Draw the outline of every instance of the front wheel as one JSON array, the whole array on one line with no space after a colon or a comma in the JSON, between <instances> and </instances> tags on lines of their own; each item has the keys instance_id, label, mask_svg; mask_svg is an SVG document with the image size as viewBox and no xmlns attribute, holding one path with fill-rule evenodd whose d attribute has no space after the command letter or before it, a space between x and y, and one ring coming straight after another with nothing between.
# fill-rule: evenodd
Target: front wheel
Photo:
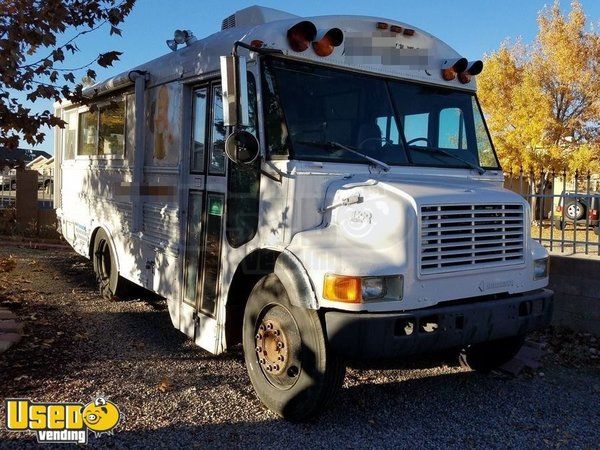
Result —
<instances>
[{"instance_id":1,"label":"front wheel","mask_svg":"<svg viewBox=\"0 0 600 450\"><path fill-rule=\"evenodd\" d=\"M252 291L245 309L243 324L243 343L246 366L252 384L261 402L274 412L288 420L301 421L321 413L342 385L345 373L345 367L342 361L328 349L325 334L317 311L292 306L284 287L275 274L270 274L259 281Z\"/></svg>"},{"instance_id":2,"label":"front wheel","mask_svg":"<svg viewBox=\"0 0 600 450\"><path fill-rule=\"evenodd\" d=\"M525 336L515 336L507 338L471 345L461 351L459 358L461 366L480 372L487 373L502 366L516 356L525 342Z\"/></svg>"}]
</instances>

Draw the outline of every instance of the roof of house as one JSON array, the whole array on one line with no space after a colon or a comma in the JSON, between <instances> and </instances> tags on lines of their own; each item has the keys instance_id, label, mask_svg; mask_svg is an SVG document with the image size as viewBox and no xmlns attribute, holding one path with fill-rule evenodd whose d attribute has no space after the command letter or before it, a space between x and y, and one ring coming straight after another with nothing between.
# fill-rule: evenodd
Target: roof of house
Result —
<instances>
[{"instance_id":1,"label":"roof of house","mask_svg":"<svg viewBox=\"0 0 600 450\"><path fill-rule=\"evenodd\" d=\"M20 161L28 162L33 160L41 156L45 158L50 158L53 156L48 153L44 151L39 150L25 149L21 148L13 149L9 149L4 147L0 147L0 164L12 165L16 165Z\"/></svg>"},{"instance_id":2,"label":"roof of house","mask_svg":"<svg viewBox=\"0 0 600 450\"><path fill-rule=\"evenodd\" d=\"M49 159L45 156L41 155L39 156L38 156L34 159L30 161L26 164L26 167L31 167L41 165L42 165Z\"/></svg>"}]
</instances>

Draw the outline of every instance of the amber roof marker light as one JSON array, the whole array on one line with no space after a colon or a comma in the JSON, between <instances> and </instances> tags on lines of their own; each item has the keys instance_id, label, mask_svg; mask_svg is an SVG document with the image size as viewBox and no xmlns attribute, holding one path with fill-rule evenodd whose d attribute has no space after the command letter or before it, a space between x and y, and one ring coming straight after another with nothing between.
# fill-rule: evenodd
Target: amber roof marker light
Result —
<instances>
[{"instance_id":1,"label":"amber roof marker light","mask_svg":"<svg viewBox=\"0 0 600 450\"><path fill-rule=\"evenodd\" d=\"M287 32L287 39L291 49L296 52L303 52L309 47L316 37L317 31L316 27L311 21L302 21L291 27Z\"/></svg>"},{"instance_id":2,"label":"amber roof marker light","mask_svg":"<svg viewBox=\"0 0 600 450\"><path fill-rule=\"evenodd\" d=\"M481 73L483 69L483 63L480 59L475 61L469 61L466 70L458 74L459 81L463 84L466 84L470 82L472 76L475 76Z\"/></svg>"},{"instance_id":3,"label":"amber roof marker light","mask_svg":"<svg viewBox=\"0 0 600 450\"><path fill-rule=\"evenodd\" d=\"M461 59L450 60L446 60L442 65L442 78L447 81L451 81L455 79L458 74L464 72L467 68L468 64L468 60L465 58L459 58Z\"/></svg>"},{"instance_id":4,"label":"amber roof marker light","mask_svg":"<svg viewBox=\"0 0 600 450\"><path fill-rule=\"evenodd\" d=\"M332 54L335 48L342 44L344 39L344 35L342 30L338 28L332 28L326 32L320 40L312 42L313 49L318 56L324 57L328 56Z\"/></svg>"}]
</instances>

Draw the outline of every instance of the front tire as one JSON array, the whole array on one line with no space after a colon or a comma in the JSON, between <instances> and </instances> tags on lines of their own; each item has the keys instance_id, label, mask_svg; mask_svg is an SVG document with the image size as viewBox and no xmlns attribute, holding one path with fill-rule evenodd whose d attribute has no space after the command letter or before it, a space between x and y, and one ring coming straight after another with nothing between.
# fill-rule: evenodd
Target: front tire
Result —
<instances>
[{"instance_id":1,"label":"front tire","mask_svg":"<svg viewBox=\"0 0 600 450\"><path fill-rule=\"evenodd\" d=\"M469 346L460 352L459 359L461 366L483 373L487 373L500 367L515 357L523 345L525 340L525 336L516 336L507 338L475 344Z\"/></svg>"},{"instance_id":2,"label":"front tire","mask_svg":"<svg viewBox=\"0 0 600 450\"><path fill-rule=\"evenodd\" d=\"M341 387L345 373L345 366L340 358L333 354L328 348L324 331L317 311L298 307L292 305L285 289L275 274L270 274L259 281L251 293L245 309L243 324L243 344L246 366L251 382L261 402L274 412L286 419L294 421L301 421L320 414Z\"/></svg>"},{"instance_id":3,"label":"front tire","mask_svg":"<svg viewBox=\"0 0 600 450\"><path fill-rule=\"evenodd\" d=\"M112 300L116 297L120 297L126 295L127 291L127 281L119 275L117 263L114 248L108 234L101 228L96 234L94 241L94 245L92 254L93 266L101 295L107 299Z\"/></svg>"}]
</instances>

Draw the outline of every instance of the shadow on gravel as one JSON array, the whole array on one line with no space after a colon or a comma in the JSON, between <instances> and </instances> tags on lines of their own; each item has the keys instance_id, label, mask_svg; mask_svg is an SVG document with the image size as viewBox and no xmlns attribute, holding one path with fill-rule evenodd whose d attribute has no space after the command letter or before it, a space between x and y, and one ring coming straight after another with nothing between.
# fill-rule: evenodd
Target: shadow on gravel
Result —
<instances>
[{"instance_id":1,"label":"shadow on gravel","mask_svg":"<svg viewBox=\"0 0 600 450\"><path fill-rule=\"evenodd\" d=\"M85 288L95 290L97 286L91 261L88 260L70 251L68 255L60 255L49 258L51 260L53 267L59 274L63 276L65 281L77 286L81 288Z\"/></svg>"},{"instance_id":2,"label":"shadow on gravel","mask_svg":"<svg viewBox=\"0 0 600 450\"><path fill-rule=\"evenodd\" d=\"M408 438L399 440L397 436L407 429L422 431L414 438L420 437L422 446L431 438L446 438L448 431L448 420L460 419L465 420L473 411L494 410L494 414L483 419L488 431L501 426L495 414L509 415L513 407L509 404L499 409L496 400L478 395L467 397L464 390L469 389L473 393L487 388L484 378L468 373L455 373L420 379L380 384L365 383L358 386L342 389L335 403L318 418L302 423L293 423L277 418L265 418L254 421L236 421L233 417L227 423L193 424L183 423L150 430L130 431L117 431L114 436L103 437L89 443L106 447L135 445L141 442L159 444L166 447L192 444L204 447L233 447L252 448L265 443L272 447L299 448L303 444L309 447L325 445L329 448L352 448L352 436L363 440L367 437L374 440L369 442L376 447L386 445L374 435L388 435L389 443L410 442ZM461 404L454 412L448 411L450 404ZM257 404L259 413L264 407Z\"/></svg>"},{"instance_id":3,"label":"shadow on gravel","mask_svg":"<svg viewBox=\"0 0 600 450\"><path fill-rule=\"evenodd\" d=\"M91 325L92 329L104 330L105 335L93 337L101 345L108 339L118 339L121 344L113 343L114 349L123 350L123 356L126 357L128 348L169 354L185 351L183 346L188 339L185 335L173 327L168 311L164 308L154 311L129 311L81 313L82 321Z\"/></svg>"}]
</instances>

